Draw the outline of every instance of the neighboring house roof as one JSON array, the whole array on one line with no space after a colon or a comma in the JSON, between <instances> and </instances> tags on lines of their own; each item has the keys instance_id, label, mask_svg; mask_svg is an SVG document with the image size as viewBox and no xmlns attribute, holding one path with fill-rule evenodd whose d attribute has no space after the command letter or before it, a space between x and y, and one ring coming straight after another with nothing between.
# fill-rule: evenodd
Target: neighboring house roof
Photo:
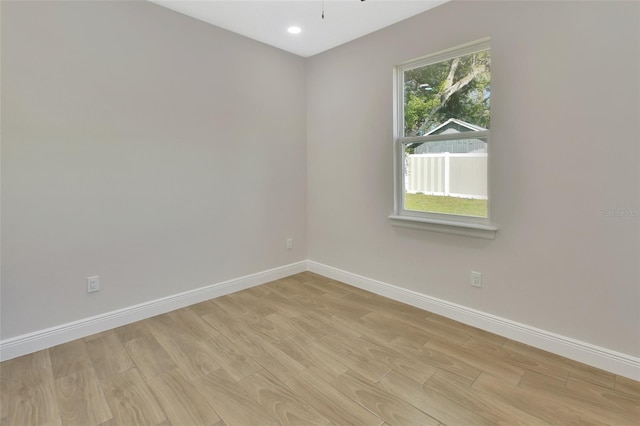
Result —
<instances>
[{"instance_id":1,"label":"neighboring house roof","mask_svg":"<svg viewBox=\"0 0 640 426\"><path fill-rule=\"evenodd\" d=\"M410 144L409 147L414 149L414 154L444 153L444 152L455 153L487 153L486 141L479 139L468 139L461 135L461 139L454 139L443 141L435 141L427 143L418 143ZM423 136L432 135L459 133L463 133L469 131L482 131L488 129L454 118L450 118Z\"/></svg>"},{"instance_id":2,"label":"neighboring house roof","mask_svg":"<svg viewBox=\"0 0 640 426\"><path fill-rule=\"evenodd\" d=\"M425 135L439 134L446 133L460 132L461 131L460 127L469 129L469 131L482 131L487 129L455 118L451 118L446 121L438 126L427 133ZM453 131L447 131L451 129Z\"/></svg>"}]
</instances>

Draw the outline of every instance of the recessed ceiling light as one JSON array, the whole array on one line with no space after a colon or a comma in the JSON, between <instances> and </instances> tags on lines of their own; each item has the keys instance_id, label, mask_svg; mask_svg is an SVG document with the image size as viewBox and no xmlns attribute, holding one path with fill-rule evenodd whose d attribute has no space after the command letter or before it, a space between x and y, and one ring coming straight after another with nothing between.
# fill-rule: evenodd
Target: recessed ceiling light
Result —
<instances>
[{"instance_id":1,"label":"recessed ceiling light","mask_svg":"<svg viewBox=\"0 0 640 426\"><path fill-rule=\"evenodd\" d=\"M297 26L292 26L288 28L287 31L292 34L297 34L301 33L301 28Z\"/></svg>"}]
</instances>

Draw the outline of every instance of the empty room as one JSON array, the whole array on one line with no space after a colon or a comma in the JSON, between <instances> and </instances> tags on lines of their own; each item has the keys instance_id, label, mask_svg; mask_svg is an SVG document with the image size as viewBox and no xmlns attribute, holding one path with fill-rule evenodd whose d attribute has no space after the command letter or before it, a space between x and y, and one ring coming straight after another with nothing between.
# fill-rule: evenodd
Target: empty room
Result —
<instances>
[{"instance_id":1,"label":"empty room","mask_svg":"<svg viewBox=\"0 0 640 426\"><path fill-rule=\"evenodd\" d=\"M640 1L494 1L421 0L207 1L171 0L1 1L0 6L0 425L68 425L248 426L261 425L637 425L640 413Z\"/></svg>"}]
</instances>

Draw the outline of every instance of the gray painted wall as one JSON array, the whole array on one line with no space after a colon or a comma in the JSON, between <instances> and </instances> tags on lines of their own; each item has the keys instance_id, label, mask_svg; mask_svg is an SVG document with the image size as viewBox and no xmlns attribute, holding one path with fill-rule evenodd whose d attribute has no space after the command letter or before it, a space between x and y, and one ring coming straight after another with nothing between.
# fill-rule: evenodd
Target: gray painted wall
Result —
<instances>
[{"instance_id":1,"label":"gray painted wall","mask_svg":"<svg viewBox=\"0 0 640 426\"><path fill-rule=\"evenodd\" d=\"M306 205L305 60L146 2L2 2L2 339L23 334L306 259ZM100 274L102 292L86 295L86 276ZM294 250L285 250L285 239L294 237Z\"/></svg>"},{"instance_id":2,"label":"gray painted wall","mask_svg":"<svg viewBox=\"0 0 640 426\"><path fill-rule=\"evenodd\" d=\"M636 2L452 2L308 60L308 196L309 258L321 263L631 355L640 356L640 217L606 217L607 209L640 209L639 142L640 104L639 53L640 5ZM391 226L387 217L393 210L392 117L392 73L393 65L490 35L492 42L492 93L490 189L492 198L492 217L500 227L495 241L489 241ZM484 273L482 290L470 286L470 270Z\"/></svg>"},{"instance_id":3,"label":"gray painted wall","mask_svg":"<svg viewBox=\"0 0 640 426\"><path fill-rule=\"evenodd\" d=\"M304 60L150 4L125 2L17 4L2 2L2 335L4 339L308 258L312 260L631 355L640 356L640 218L606 216L612 209L640 209L639 135L640 111L640 6L636 3L596 3L454 2L309 59ZM392 134L392 67L398 63L486 36L492 36L492 118L490 178L494 221L501 227L494 241L392 227L387 218L393 209ZM103 289L98 298L85 294L85 277L99 273ZM484 289L469 286L470 269L484 273ZM284 240L291 235L296 240L293 252L284 250Z\"/></svg>"}]
</instances>

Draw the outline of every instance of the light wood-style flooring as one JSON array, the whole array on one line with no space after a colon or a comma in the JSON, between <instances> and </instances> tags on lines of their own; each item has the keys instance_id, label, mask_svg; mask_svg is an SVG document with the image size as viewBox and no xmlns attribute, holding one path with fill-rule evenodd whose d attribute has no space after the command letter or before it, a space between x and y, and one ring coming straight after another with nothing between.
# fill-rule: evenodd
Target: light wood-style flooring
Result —
<instances>
[{"instance_id":1,"label":"light wood-style flooring","mask_svg":"<svg viewBox=\"0 0 640 426\"><path fill-rule=\"evenodd\" d=\"M638 425L640 417L640 383L589 367L391 300L306 272L1 363L0 424L7 425L186 425L470 425Z\"/></svg>"}]
</instances>

